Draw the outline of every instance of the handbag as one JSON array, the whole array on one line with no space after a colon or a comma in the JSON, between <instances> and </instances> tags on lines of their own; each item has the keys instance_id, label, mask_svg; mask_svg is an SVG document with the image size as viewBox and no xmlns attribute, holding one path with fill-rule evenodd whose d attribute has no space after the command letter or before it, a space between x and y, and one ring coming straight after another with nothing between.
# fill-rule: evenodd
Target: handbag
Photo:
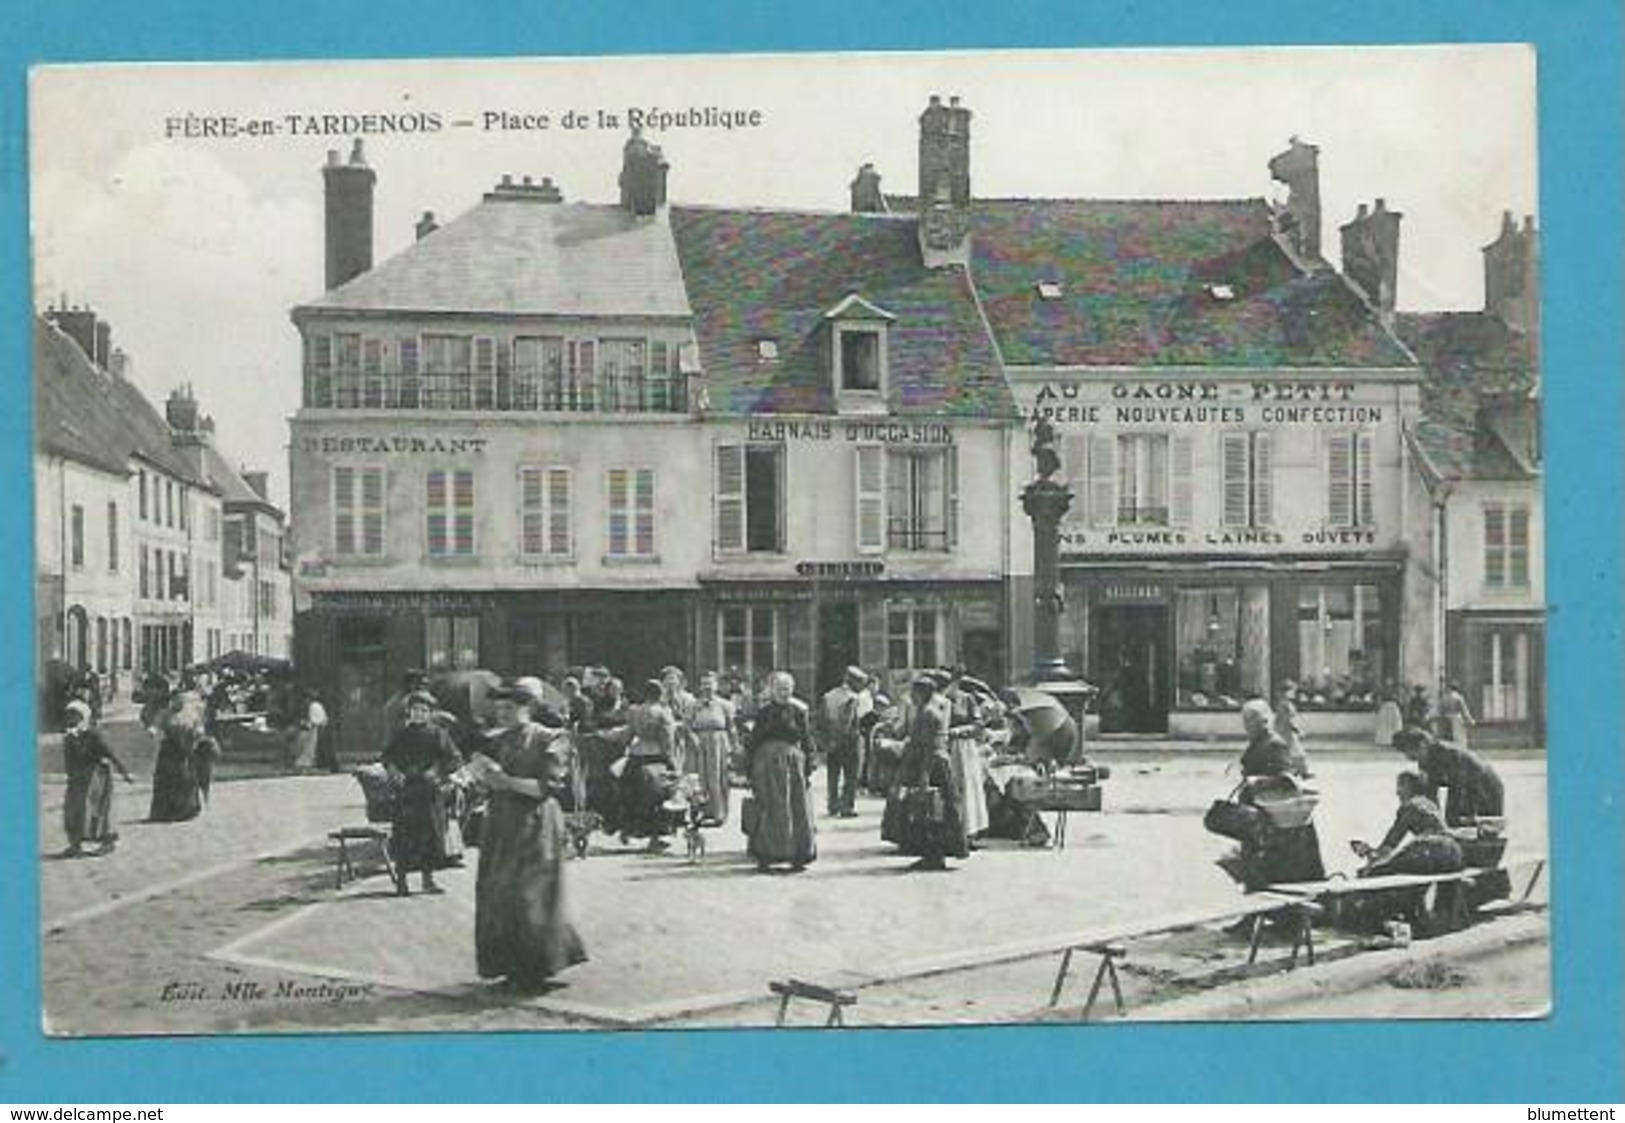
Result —
<instances>
[{"instance_id":1,"label":"handbag","mask_svg":"<svg viewBox=\"0 0 1625 1123\"><path fill-rule=\"evenodd\" d=\"M1252 842L1260 837L1264 823L1264 816L1256 807L1238 802L1232 797L1213 801L1202 820L1206 831L1241 842Z\"/></svg>"}]
</instances>

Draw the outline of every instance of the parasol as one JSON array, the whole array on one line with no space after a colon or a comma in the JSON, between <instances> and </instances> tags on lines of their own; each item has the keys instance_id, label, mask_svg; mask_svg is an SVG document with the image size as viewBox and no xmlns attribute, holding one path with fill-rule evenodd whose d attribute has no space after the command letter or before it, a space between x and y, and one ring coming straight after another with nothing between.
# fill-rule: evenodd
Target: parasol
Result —
<instances>
[{"instance_id":1,"label":"parasol","mask_svg":"<svg viewBox=\"0 0 1625 1123\"><path fill-rule=\"evenodd\" d=\"M479 726L494 716L487 701L487 694L502 683L500 676L488 670L471 669L437 673L431 678L428 688L442 708L470 726Z\"/></svg>"},{"instance_id":2,"label":"parasol","mask_svg":"<svg viewBox=\"0 0 1625 1123\"><path fill-rule=\"evenodd\" d=\"M1006 699L1012 703L1011 708L1027 731L1026 756L1035 763L1046 761L1060 764L1073 763L1082 748L1082 740L1077 724L1059 699L1045 691L1028 687L1014 687L1006 691Z\"/></svg>"}]
</instances>

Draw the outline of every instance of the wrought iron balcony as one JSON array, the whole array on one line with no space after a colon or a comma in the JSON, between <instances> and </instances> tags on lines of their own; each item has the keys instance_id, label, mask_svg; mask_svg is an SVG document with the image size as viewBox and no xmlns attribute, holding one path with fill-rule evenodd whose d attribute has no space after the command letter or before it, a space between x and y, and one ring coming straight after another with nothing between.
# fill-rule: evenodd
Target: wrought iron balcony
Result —
<instances>
[{"instance_id":1,"label":"wrought iron balcony","mask_svg":"<svg viewBox=\"0 0 1625 1123\"><path fill-rule=\"evenodd\" d=\"M529 375L480 373L390 374L344 373L306 370L303 402L306 408L337 409L575 413L688 413L690 397L684 375L621 374L582 379L564 375Z\"/></svg>"}]
</instances>

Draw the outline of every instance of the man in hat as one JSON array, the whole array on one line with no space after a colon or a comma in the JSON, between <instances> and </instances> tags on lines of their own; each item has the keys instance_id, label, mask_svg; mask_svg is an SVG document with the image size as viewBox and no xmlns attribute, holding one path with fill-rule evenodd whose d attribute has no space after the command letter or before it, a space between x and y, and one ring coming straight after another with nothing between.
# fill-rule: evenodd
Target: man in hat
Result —
<instances>
[{"instance_id":1,"label":"man in hat","mask_svg":"<svg viewBox=\"0 0 1625 1123\"><path fill-rule=\"evenodd\" d=\"M818 736L826 759L827 810L830 817L856 818L855 799L862 762L862 731L865 720L874 709L869 676L860 668L849 665L844 672L842 682L824 694L819 707L817 725Z\"/></svg>"}]
</instances>

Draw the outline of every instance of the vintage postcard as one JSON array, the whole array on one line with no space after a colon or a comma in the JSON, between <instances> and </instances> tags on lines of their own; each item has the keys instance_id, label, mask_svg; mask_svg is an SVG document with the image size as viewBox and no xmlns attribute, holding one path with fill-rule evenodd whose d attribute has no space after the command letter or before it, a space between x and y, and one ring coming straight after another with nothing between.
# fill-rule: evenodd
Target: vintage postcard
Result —
<instances>
[{"instance_id":1,"label":"vintage postcard","mask_svg":"<svg viewBox=\"0 0 1625 1123\"><path fill-rule=\"evenodd\" d=\"M42 67L30 79L39 781L44 1027L55 1035L977 1024L1051 1021L1541 1017L1549 1008L1544 550L1535 57L1520 46L960 53Z\"/></svg>"}]
</instances>

